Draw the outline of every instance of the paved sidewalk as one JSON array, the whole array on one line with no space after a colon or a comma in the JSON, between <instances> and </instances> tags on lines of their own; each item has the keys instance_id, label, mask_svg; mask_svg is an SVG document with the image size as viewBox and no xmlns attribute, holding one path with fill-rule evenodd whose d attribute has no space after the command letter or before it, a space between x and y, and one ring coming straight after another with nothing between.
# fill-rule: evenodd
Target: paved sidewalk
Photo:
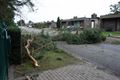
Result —
<instances>
[{"instance_id":1,"label":"paved sidewalk","mask_svg":"<svg viewBox=\"0 0 120 80\"><path fill-rule=\"evenodd\" d=\"M39 73L37 79L34 80L120 80L120 79L110 74L104 72L100 70L96 69L96 67L91 64L85 63L86 64L71 65L61 68L53 70L44 71L43 73ZM23 79L15 79L18 80L25 80Z\"/></svg>"},{"instance_id":2,"label":"paved sidewalk","mask_svg":"<svg viewBox=\"0 0 120 80\"><path fill-rule=\"evenodd\" d=\"M111 75L99 70L95 69L96 68L90 65L86 64L84 65L69 65L69 66L58 69L51 71L51 70L43 72L44 73L41 73L37 79L40 80L120 80L116 77Z\"/></svg>"},{"instance_id":3,"label":"paved sidewalk","mask_svg":"<svg viewBox=\"0 0 120 80\"><path fill-rule=\"evenodd\" d=\"M14 80L14 71L15 67L16 66L13 65L9 66L8 71L8 80Z\"/></svg>"}]
</instances>

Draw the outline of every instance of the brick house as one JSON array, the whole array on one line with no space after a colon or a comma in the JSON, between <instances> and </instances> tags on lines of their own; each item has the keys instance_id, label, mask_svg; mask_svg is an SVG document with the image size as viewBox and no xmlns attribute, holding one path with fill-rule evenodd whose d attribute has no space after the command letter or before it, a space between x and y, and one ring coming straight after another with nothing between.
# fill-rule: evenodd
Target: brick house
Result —
<instances>
[{"instance_id":1,"label":"brick house","mask_svg":"<svg viewBox=\"0 0 120 80\"><path fill-rule=\"evenodd\" d=\"M82 17L80 18L74 17L71 19L62 20L61 22L63 27L73 26L74 27L87 28L94 28L99 27L99 19L96 14L94 14L90 16L92 17L90 18Z\"/></svg>"},{"instance_id":2,"label":"brick house","mask_svg":"<svg viewBox=\"0 0 120 80\"><path fill-rule=\"evenodd\" d=\"M107 31L120 31L120 14L108 14L110 15L106 15L100 16L100 24L101 28Z\"/></svg>"},{"instance_id":3,"label":"brick house","mask_svg":"<svg viewBox=\"0 0 120 80\"><path fill-rule=\"evenodd\" d=\"M71 19L62 19L61 22L62 27L78 27L83 29L84 28L95 28L99 27L100 23L99 19L100 21L99 16L98 18L96 14L92 14L91 17L92 18L80 17L82 18L74 17ZM57 27L56 24L56 22L51 22L53 21L49 22L48 21L48 26L51 27ZM54 25L53 26L53 24L54 24Z\"/></svg>"}]
</instances>

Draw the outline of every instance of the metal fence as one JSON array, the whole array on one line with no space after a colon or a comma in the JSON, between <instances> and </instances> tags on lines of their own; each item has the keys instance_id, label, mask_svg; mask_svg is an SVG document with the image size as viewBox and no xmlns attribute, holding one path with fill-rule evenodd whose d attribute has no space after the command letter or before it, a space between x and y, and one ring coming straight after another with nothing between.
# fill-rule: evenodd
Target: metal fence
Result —
<instances>
[{"instance_id":1,"label":"metal fence","mask_svg":"<svg viewBox=\"0 0 120 80\"><path fill-rule=\"evenodd\" d=\"M0 23L0 80L8 80L8 55L10 51L10 38L7 33L7 29L6 31L7 26L3 23Z\"/></svg>"}]
</instances>

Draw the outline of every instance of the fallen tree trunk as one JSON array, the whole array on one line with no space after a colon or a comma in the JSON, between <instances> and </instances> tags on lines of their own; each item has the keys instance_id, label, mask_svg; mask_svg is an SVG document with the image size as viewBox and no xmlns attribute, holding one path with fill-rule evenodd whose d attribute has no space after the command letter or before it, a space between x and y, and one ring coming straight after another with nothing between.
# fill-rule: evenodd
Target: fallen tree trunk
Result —
<instances>
[{"instance_id":1,"label":"fallen tree trunk","mask_svg":"<svg viewBox=\"0 0 120 80\"><path fill-rule=\"evenodd\" d=\"M29 76L26 76L26 78L27 80L31 80Z\"/></svg>"},{"instance_id":2,"label":"fallen tree trunk","mask_svg":"<svg viewBox=\"0 0 120 80\"><path fill-rule=\"evenodd\" d=\"M33 59L33 57L30 53L30 52L29 48L31 43L33 40L34 39L28 39L27 42L27 46L26 44L25 48L29 57L33 62L34 66L37 67L39 66L37 60L36 61L34 57Z\"/></svg>"}]
</instances>

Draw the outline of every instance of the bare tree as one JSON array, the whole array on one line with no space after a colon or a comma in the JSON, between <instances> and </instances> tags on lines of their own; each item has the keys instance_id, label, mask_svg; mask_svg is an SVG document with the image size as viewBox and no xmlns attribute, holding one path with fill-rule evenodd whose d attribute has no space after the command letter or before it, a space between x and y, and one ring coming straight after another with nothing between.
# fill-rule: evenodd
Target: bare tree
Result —
<instances>
[{"instance_id":1,"label":"bare tree","mask_svg":"<svg viewBox=\"0 0 120 80\"><path fill-rule=\"evenodd\" d=\"M110 5L110 9L112 13L116 14L120 13L120 2L116 3L118 4Z\"/></svg>"}]
</instances>

